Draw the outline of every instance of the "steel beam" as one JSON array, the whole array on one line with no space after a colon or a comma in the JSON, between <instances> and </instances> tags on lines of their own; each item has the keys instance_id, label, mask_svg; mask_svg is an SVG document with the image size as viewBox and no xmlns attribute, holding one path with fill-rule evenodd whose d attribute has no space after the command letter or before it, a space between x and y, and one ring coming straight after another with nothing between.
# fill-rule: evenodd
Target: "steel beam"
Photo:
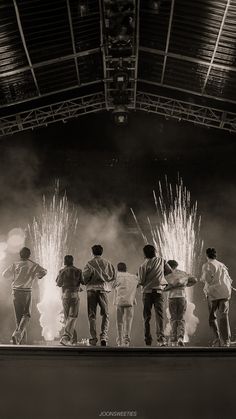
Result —
<instances>
[{"instance_id":1,"label":"steel beam","mask_svg":"<svg viewBox=\"0 0 236 419\"><path fill-rule=\"evenodd\" d=\"M76 54L76 50L74 36L73 25L71 13L70 4L69 0L66 0L67 4L67 8L69 24L70 28L71 38L73 51L74 57L74 59L76 71L78 81L78 85L80 85L80 80L78 64Z\"/></svg>"},{"instance_id":2,"label":"steel beam","mask_svg":"<svg viewBox=\"0 0 236 419\"><path fill-rule=\"evenodd\" d=\"M172 118L181 121L187 121L196 124L225 130L236 133L236 113L230 112L220 109L193 104L188 102L143 92L138 92L137 97L137 104L136 109L161 115L168 119Z\"/></svg>"},{"instance_id":3,"label":"steel beam","mask_svg":"<svg viewBox=\"0 0 236 419\"><path fill-rule=\"evenodd\" d=\"M39 96L32 97L16 101L6 104L0 106L0 110L2 108L9 108L15 105L23 103L32 101L46 97L51 96L55 94L61 93L73 90L78 89L78 85L77 84L73 86L72 86L62 89L53 91L48 93L42 94ZM81 84L79 87L81 88L84 87L97 84L102 82L102 80L94 80L96 81Z\"/></svg>"},{"instance_id":4,"label":"steel beam","mask_svg":"<svg viewBox=\"0 0 236 419\"><path fill-rule=\"evenodd\" d=\"M166 88L173 90L179 91L193 95L198 96L202 96L211 99L226 103L226 102L236 104L236 100L232 100L224 97L218 97L209 95L204 93L203 96L201 92L199 92L182 88L178 87L168 84L163 84L156 82L144 79L138 79L139 82Z\"/></svg>"},{"instance_id":5,"label":"steel beam","mask_svg":"<svg viewBox=\"0 0 236 419\"><path fill-rule=\"evenodd\" d=\"M135 61L134 80L134 103L133 105L135 110L136 106L137 86L138 74L138 65L139 49L139 45L140 31L139 27L140 5L140 0L136 0L136 52L135 57L136 57Z\"/></svg>"},{"instance_id":6,"label":"steel beam","mask_svg":"<svg viewBox=\"0 0 236 419\"><path fill-rule=\"evenodd\" d=\"M166 44L164 59L162 71L161 82L162 85L164 81L164 80L166 65L168 53L170 40L171 30L172 26L173 16L174 10L175 0L172 0L171 3L170 15L168 29Z\"/></svg>"},{"instance_id":7,"label":"steel beam","mask_svg":"<svg viewBox=\"0 0 236 419\"><path fill-rule=\"evenodd\" d=\"M105 101L103 91L98 93L80 97L71 100L65 101L19 113L0 118L0 136L6 136L18 132L39 127L46 126L52 123L60 121L64 122L64 123L71 119L87 114L100 111L105 110Z\"/></svg>"},{"instance_id":8,"label":"steel beam","mask_svg":"<svg viewBox=\"0 0 236 419\"><path fill-rule=\"evenodd\" d=\"M0 78L2 78L13 75L22 73L30 70L33 69L33 70L39 68L49 65L58 63L73 59L77 59L77 58L93 54L98 53L100 52L100 48L94 48L94 49L82 51L74 54L71 54L64 56L48 60L43 61L38 63L32 64L32 66L26 66L15 70L9 71L2 73L0 73Z\"/></svg>"},{"instance_id":9,"label":"steel beam","mask_svg":"<svg viewBox=\"0 0 236 419\"><path fill-rule=\"evenodd\" d=\"M36 77L32 64L28 49L26 43L24 34L21 22L18 6L16 0L13 0L17 21L18 26L22 42L25 52L29 65L32 75L36 88L38 94L40 97L40 91Z\"/></svg>"},{"instance_id":10,"label":"steel beam","mask_svg":"<svg viewBox=\"0 0 236 419\"><path fill-rule=\"evenodd\" d=\"M230 4L230 0L227 0L227 4L226 5L221 23L217 37L216 43L214 49L211 60L209 64L208 70L204 82L202 89L202 94L204 93L209 77L211 69L212 68L215 57L218 47L220 39L223 29L225 21Z\"/></svg>"},{"instance_id":11,"label":"steel beam","mask_svg":"<svg viewBox=\"0 0 236 419\"><path fill-rule=\"evenodd\" d=\"M211 62L180 54L173 53L168 51L167 55L164 51L152 48L140 46L139 50L145 52L162 56L167 56L167 58L172 58L180 60L194 63L202 65L209 66ZM215 68L228 71L236 72L236 68L235 66L231 66L223 65L215 63L212 63L212 67Z\"/></svg>"}]
</instances>

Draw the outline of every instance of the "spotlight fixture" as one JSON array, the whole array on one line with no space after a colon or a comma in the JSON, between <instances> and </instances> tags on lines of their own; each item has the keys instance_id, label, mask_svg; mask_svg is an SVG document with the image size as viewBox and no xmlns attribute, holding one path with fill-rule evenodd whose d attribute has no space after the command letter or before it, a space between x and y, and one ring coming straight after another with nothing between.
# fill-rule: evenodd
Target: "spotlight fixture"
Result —
<instances>
[{"instance_id":1,"label":"spotlight fixture","mask_svg":"<svg viewBox=\"0 0 236 419\"><path fill-rule=\"evenodd\" d=\"M124 90L126 89L128 84L129 78L128 72L124 70L121 68L122 69L117 69L114 73L113 79L115 84L116 88L120 90Z\"/></svg>"},{"instance_id":2,"label":"spotlight fixture","mask_svg":"<svg viewBox=\"0 0 236 419\"><path fill-rule=\"evenodd\" d=\"M121 126L127 124L128 120L128 111L126 107L121 105L115 108L112 114L113 114L114 121L117 125Z\"/></svg>"},{"instance_id":3,"label":"spotlight fixture","mask_svg":"<svg viewBox=\"0 0 236 419\"><path fill-rule=\"evenodd\" d=\"M78 5L78 12L80 17L83 17L87 15L88 13L88 5L86 0L79 0Z\"/></svg>"},{"instance_id":4,"label":"spotlight fixture","mask_svg":"<svg viewBox=\"0 0 236 419\"><path fill-rule=\"evenodd\" d=\"M149 2L149 9L151 9L153 13L154 13L158 14L160 9L161 3L161 1L159 0L156 1L152 0L150 1Z\"/></svg>"}]
</instances>

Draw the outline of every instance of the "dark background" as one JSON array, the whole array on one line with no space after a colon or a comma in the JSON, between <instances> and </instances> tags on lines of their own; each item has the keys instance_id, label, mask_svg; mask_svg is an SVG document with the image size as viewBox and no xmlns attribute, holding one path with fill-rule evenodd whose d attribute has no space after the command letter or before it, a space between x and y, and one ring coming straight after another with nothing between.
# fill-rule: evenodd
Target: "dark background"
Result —
<instances>
[{"instance_id":1,"label":"dark background","mask_svg":"<svg viewBox=\"0 0 236 419\"><path fill-rule=\"evenodd\" d=\"M128 126L116 127L108 113L84 116L71 122L54 124L47 127L10 136L0 139L0 162L1 166L0 183L0 234L6 234L10 229L18 226L24 228L36 213L42 194L52 193L56 177L60 179L61 190L66 189L69 200L79 206L79 229L76 262L82 268L90 256L90 246L96 241L104 244L105 254L115 264L121 260L127 262L130 271L135 273L143 259L142 252L143 241L137 232L134 221L130 212L130 206L135 210L144 231L148 233L146 215L152 216L155 210L152 194L152 189L157 189L159 180L163 181L166 174L170 182L176 183L179 174L183 179L184 183L191 192L192 201L197 200L199 213L202 218L201 235L204 241L204 247L213 246L218 250L218 258L228 266L233 280L236 274L235 249L235 219L236 205L235 164L236 136L222 130L203 128L195 125L137 112L130 115ZM10 285L1 279L1 316L4 320L1 324L0 329L2 342L9 342L9 335L14 323L10 297ZM207 310L200 284L195 289L196 313L200 319L200 324L192 343L199 345L204 344L208 341ZM133 339L134 344L142 344L142 317L140 296L138 296L139 304L135 315ZM84 294L81 299L80 319L79 323L80 337L87 337L88 333L85 298ZM32 341L41 340L36 308L34 310L35 328L30 332ZM232 331L234 335L236 317L234 313L236 300L233 294L231 309ZM111 343L114 343L115 316L112 311ZM4 264L10 263L13 258L9 256Z\"/></svg>"}]
</instances>

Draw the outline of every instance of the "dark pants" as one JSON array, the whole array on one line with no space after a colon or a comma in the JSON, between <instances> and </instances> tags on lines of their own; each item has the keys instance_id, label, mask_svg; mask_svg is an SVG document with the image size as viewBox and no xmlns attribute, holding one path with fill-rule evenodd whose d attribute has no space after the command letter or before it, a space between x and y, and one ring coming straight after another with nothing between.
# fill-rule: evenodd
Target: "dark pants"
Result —
<instances>
[{"instance_id":1,"label":"dark pants","mask_svg":"<svg viewBox=\"0 0 236 419\"><path fill-rule=\"evenodd\" d=\"M65 323L65 327L64 332L62 337L65 338L73 343L77 343L77 333L75 328L79 310L79 299L78 292L72 292L68 290L66 290L63 294L62 300L63 304Z\"/></svg>"},{"instance_id":2,"label":"dark pants","mask_svg":"<svg viewBox=\"0 0 236 419\"><path fill-rule=\"evenodd\" d=\"M96 317L97 305L101 306L100 307L100 313L102 317L101 330L100 339L107 341L108 337L109 318L108 309L108 300L107 293L99 290L88 290L87 293L87 299L88 315L90 327L90 333L91 337L90 342L92 344L96 344L98 339L97 340L96 325Z\"/></svg>"},{"instance_id":3,"label":"dark pants","mask_svg":"<svg viewBox=\"0 0 236 419\"><path fill-rule=\"evenodd\" d=\"M143 293L143 311L144 325L145 341L147 345L150 345L152 341L150 326L150 322L152 313L152 306L154 306L156 323L156 333L158 342L162 342L164 339L164 329L163 312L164 300L162 294L157 292L153 290L151 293Z\"/></svg>"},{"instance_id":4,"label":"dark pants","mask_svg":"<svg viewBox=\"0 0 236 419\"><path fill-rule=\"evenodd\" d=\"M217 339L221 339L222 343L227 343L230 339L231 335L229 321L228 312L229 314L229 300L227 299L218 299L216 300L212 300L209 305L209 324L213 332L214 336ZM217 316L217 310L219 314L219 323L218 325Z\"/></svg>"},{"instance_id":5,"label":"dark pants","mask_svg":"<svg viewBox=\"0 0 236 419\"><path fill-rule=\"evenodd\" d=\"M171 318L170 320L171 322L172 334L171 339L174 343L178 341L178 339L184 340L185 328L185 324L184 315L186 311L187 305L187 303L186 298L182 297L178 297L180 298L169 298L169 310Z\"/></svg>"},{"instance_id":6,"label":"dark pants","mask_svg":"<svg viewBox=\"0 0 236 419\"><path fill-rule=\"evenodd\" d=\"M16 322L16 328L12 336L16 336L18 342L21 343L26 343L26 328L28 324L31 314L31 291L13 290L13 302L15 314Z\"/></svg>"}]
</instances>

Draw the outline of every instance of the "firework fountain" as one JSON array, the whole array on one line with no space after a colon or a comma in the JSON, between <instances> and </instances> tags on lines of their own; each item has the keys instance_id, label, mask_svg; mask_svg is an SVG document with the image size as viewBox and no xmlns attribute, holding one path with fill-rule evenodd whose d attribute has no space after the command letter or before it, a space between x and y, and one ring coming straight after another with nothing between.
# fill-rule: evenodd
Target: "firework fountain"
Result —
<instances>
[{"instance_id":1,"label":"firework fountain","mask_svg":"<svg viewBox=\"0 0 236 419\"><path fill-rule=\"evenodd\" d=\"M65 253L70 253L72 249L72 244L76 242L76 233L78 221L76 211L69 208L66 192L61 198L59 191L59 183L57 181L54 194L51 199L47 199L43 196L41 213L40 217L35 218L29 228L29 232L33 247L35 258L41 265L47 269L47 275L39 281L40 301L37 306L40 313L40 322L42 329L42 335L46 341L50 341L59 336L59 333L63 326L63 321L61 297L60 290L56 285L56 279L59 270L62 266Z\"/></svg>"},{"instance_id":2,"label":"firework fountain","mask_svg":"<svg viewBox=\"0 0 236 419\"><path fill-rule=\"evenodd\" d=\"M184 186L181 178L174 187L166 180L164 189L159 181L159 189L157 194L153 191L154 200L158 218L157 224L153 224L148 217L148 222L153 243L159 254L167 260L170 259L178 261L179 269L183 270L192 275L197 275L202 251L203 243L200 238L200 227L201 219L197 214L197 202L192 205L191 202L190 192ZM191 287L186 289L188 305L186 315L186 333L185 340L187 341L189 336L194 334L198 323L198 319L194 314L195 306L193 302L193 290ZM138 228L145 242L149 242L144 234L133 211L132 212ZM168 324L166 332L169 333L170 329L170 324Z\"/></svg>"}]
</instances>

